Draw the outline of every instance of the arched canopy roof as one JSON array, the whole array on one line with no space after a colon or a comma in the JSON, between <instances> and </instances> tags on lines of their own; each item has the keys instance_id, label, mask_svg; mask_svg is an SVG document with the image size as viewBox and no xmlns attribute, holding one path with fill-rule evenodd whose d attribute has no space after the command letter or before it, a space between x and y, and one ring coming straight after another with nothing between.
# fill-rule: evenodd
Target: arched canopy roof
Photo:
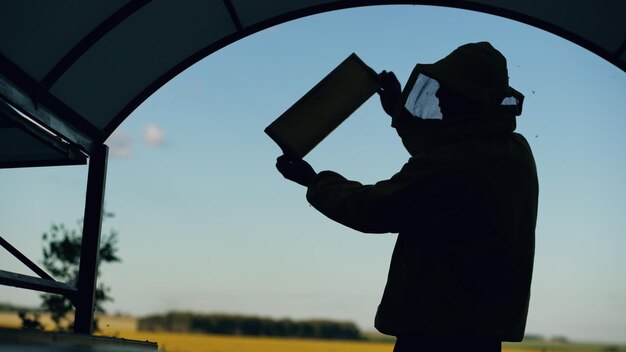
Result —
<instances>
[{"instance_id":1,"label":"arched canopy roof","mask_svg":"<svg viewBox=\"0 0 626 352\"><path fill-rule=\"evenodd\" d=\"M96 146L102 143L136 107L166 82L202 58L231 43L260 30L293 19L321 12L351 7L384 4L419 4L447 6L479 11L510 18L550 31L586 48L626 71L626 1L563 0L541 1L509 0L378 1L358 0L168 0L46 1L24 0L0 2L0 154L0 167L51 165L83 163Z\"/></svg>"}]
</instances>

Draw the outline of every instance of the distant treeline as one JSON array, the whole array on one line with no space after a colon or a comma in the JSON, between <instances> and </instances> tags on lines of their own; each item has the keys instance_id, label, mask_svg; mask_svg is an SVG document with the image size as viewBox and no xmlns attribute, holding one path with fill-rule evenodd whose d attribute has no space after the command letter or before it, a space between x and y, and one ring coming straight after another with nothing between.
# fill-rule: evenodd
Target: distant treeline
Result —
<instances>
[{"instance_id":1,"label":"distant treeline","mask_svg":"<svg viewBox=\"0 0 626 352\"><path fill-rule=\"evenodd\" d=\"M23 311L27 312L36 311L39 309L32 307L17 306L10 303L0 302L0 312L16 312Z\"/></svg>"},{"instance_id":2,"label":"distant treeline","mask_svg":"<svg viewBox=\"0 0 626 352\"><path fill-rule=\"evenodd\" d=\"M248 316L221 314L201 314L182 312L171 312L163 315L156 315L140 318L138 322L138 329L144 331L200 332L218 334L254 336L275 336L286 337L357 340L362 338L360 331L353 322L341 322L326 320L313 320L295 321L288 319L275 319L252 316Z\"/></svg>"}]
</instances>

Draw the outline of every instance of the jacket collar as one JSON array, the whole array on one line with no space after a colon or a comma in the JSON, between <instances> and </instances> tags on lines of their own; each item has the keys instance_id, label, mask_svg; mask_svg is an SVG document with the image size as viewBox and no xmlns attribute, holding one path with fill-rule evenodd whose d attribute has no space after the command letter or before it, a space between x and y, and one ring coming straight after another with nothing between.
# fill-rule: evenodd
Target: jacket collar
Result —
<instances>
[{"instance_id":1,"label":"jacket collar","mask_svg":"<svg viewBox=\"0 0 626 352\"><path fill-rule=\"evenodd\" d=\"M392 127L395 128L408 152L413 156L423 151L445 145L458 142L462 140L470 138L491 136L501 134L512 133L516 127L516 121L513 115L505 114L483 115L470 115L462 116L454 120L425 120L402 114L392 119Z\"/></svg>"}]
</instances>

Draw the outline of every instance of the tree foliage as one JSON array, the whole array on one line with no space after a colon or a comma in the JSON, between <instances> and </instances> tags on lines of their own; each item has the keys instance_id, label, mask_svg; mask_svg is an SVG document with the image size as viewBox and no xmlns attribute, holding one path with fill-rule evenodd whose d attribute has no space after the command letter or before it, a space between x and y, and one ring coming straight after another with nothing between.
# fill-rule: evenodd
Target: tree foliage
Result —
<instances>
[{"instance_id":1,"label":"tree foliage","mask_svg":"<svg viewBox=\"0 0 626 352\"><path fill-rule=\"evenodd\" d=\"M62 224L52 224L49 230L42 235L44 244L43 253L43 266L55 279L75 286L77 285L79 270L82 239L82 221L78 221L76 227L70 228ZM69 313L73 311L74 307L68 299L60 295L46 293L41 295L42 302L41 307L43 311L50 312L51 318L56 326L57 330L71 329L73 325L72 319ZM99 261L97 267L97 277L101 277L100 267L102 263L113 263L122 261L118 255L118 232L112 229L108 233L101 236L99 252ZM95 293L95 311L100 312L105 312L103 304L114 300L110 294L111 288L99 280ZM104 212L103 219L114 217L113 213ZM95 321L95 326L97 330L97 321Z\"/></svg>"},{"instance_id":2,"label":"tree foliage","mask_svg":"<svg viewBox=\"0 0 626 352\"><path fill-rule=\"evenodd\" d=\"M40 321L41 313L39 312L30 312L18 310L18 316L22 322L22 328L26 329L30 329L43 330L44 326Z\"/></svg>"}]
</instances>

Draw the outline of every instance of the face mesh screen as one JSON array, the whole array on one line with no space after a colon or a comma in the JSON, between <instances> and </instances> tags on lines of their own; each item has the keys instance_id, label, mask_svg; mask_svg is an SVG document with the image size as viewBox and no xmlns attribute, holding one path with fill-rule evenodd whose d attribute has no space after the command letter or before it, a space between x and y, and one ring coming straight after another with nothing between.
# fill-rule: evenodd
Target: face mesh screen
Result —
<instances>
[{"instance_id":1,"label":"face mesh screen","mask_svg":"<svg viewBox=\"0 0 626 352\"><path fill-rule=\"evenodd\" d=\"M436 93L440 86L440 84L434 79L422 74L419 74L405 104L405 108L414 116L423 119L435 119L442 120L443 116L440 110L439 103Z\"/></svg>"}]
</instances>

